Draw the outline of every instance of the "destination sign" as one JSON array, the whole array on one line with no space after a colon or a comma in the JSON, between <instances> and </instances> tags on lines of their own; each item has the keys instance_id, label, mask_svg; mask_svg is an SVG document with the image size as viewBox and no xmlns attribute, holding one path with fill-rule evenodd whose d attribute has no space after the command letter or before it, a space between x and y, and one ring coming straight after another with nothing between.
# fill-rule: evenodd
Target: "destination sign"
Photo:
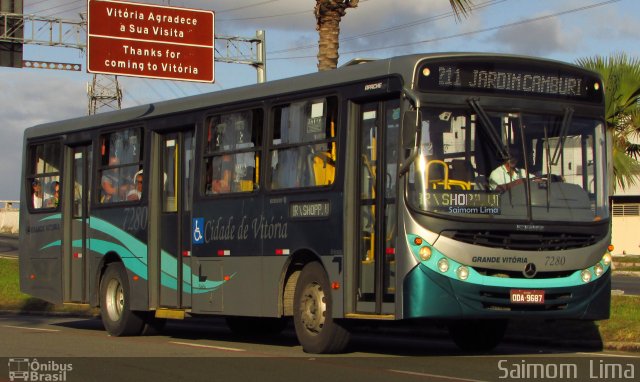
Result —
<instances>
[{"instance_id":1,"label":"destination sign","mask_svg":"<svg viewBox=\"0 0 640 382\"><path fill-rule=\"evenodd\" d=\"M441 212L456 214L476 214L497 215L501 214L500 201L500 193L481 193L445 191L443 192L429 192L424 193L426 200L426 211Z\"/></svg>"},{"instance_id":2,"label":"destination sign","mask_svg":"<svg viewBox=\"0 0 640 382\"><path fill-rule=\"evenodd\" d=\"M426 91L458 91L488 93L502 93L514 95L535 95L548 97L602 102L603 97L602 86L598 78L586 75L583 71L560 70L551 66L531 63L475 62L461 61L463 62L430 62L423 65L418 72L420 89Z\"/></svg>"},{"instance_id":3,"label":"destination sign","mask_svg":"<svg viewBox=\"0 0 640 382\"><path fill-rule=\"evenodd\" d=\"M198 10L110 0L88 0L88 72L95 73L202 82L214 82L214 15L212 11Z\"/></svg>"},{"instance_id":4,"label":"destination sign","mask_svg":"<svg viewBox=\"0 0 640 382\"><path fill-rule=\"evenodd\" d=\"M314 201L312 202L295 202L290 204L290 208L289 215L292 218L315 218L328 217L330 214L330 205L329 201Z\"/></svg>"}]
</instances>

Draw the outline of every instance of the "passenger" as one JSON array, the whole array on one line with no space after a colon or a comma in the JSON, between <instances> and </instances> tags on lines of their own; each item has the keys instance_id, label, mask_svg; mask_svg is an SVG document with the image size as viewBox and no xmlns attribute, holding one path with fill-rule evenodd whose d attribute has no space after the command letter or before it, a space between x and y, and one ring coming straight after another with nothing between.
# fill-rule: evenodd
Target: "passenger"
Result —
<instances>
[{"instance_id":1,"label":"passenger","mask_svg":"<svg viewBox=\"0 0 640 382\"><path fill-rule=\"evenodd\" d=\"M54 181L51 186L52 196L46 200L46 207L49 208L57 208L57 207L59 203L59 195L60 185L58 181Z\"/></svg>"},{"instance_id":2,"label":"passenger","mask_svg":"<svg viewBox=\"0 0 640 382\"><path fill-rule=\"evenodd\" d=\"M134 175L133 182L133 188L127 193L126 200L131 201L140 200L141 198L143 187L143 171L141 170Z\"/></svg>"},{"instance_id":3,"label":"passenger","mask_svg":"<svg viewBox=\"0 0 640 382\"><path fill-rule=\"evenodd\" d=\"M219 156L213 158L212 175L212 184L211 188L214 194L223 193L227 193L231 191L231 174L233 167L231 156L227 155Z\"/></svg>"},{"instance_id":4,"label":"passenger","mask_svg":"<svg viewBox=\"0 0 640 382\"><path fill-rule=\"evenodd\" d=\"M119 200L119 185L118 168L111 168L103 171L101 180L102 192L101 203L108 203L115 202ZM109 166L115 166L119 164L119 159L115 156L111 156L109 159Z\"/></svg>"},{"instance_id":5,"label":"passenger","mask_svg":"<svg viewBox=\"0 0 640 382\"><path fill-rule=\"evenodd\" d=\"M33 208L34 208L38 209L43 207L43 199L42 188L41 184L39 180L33 180L32 185L32 198Z\"/></svg>"}]
</instances>

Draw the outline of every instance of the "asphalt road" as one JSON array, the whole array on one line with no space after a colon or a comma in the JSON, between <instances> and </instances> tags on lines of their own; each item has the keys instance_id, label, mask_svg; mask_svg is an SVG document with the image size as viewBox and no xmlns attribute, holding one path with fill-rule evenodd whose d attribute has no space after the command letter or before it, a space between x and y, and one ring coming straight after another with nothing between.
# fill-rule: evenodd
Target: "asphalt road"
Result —
<instances>
[{"instance_id":1,"label":"asphalt road","mask_svg":"<svg viewBox=\"0 0 640 382\"><path fill-rule=\"evenodd\" d=\"M0 233L0 256L17 257L19 253L18 242L18 236L9 234Z\"/></svg>"},{"instance_id":2,"label":"asphalt road","mask_svg":"<svg viewBox=\"0 0 640 382\"><path fill-rule=\"evenodd\" d=\"M9 370L35 366L43 373L61 373L66 368L65 381L241 381L395 381L501 381L520 372L520 376L511 380L533 380L532 375L523 375L525 364L541 365L545 372L557 372L562 365L576 365L568 370L569 374L559 380L586 380L595 375L600 382L614 379L602 377L602 365L615 365L616 370L627 371L618 380L635 380L640 370L640 355L632 353L594 352L587 349L560 350L538 345L503 344L490 354L462 354L447 338L431 339L413 335L356 334L348 353L340 355L310 355L303 352L290 329L275 337L238 337L232 334L220 319L189 322L171 322L161 335L138 337L111 337L103 330L99 319L87 319L26 316L0 314L0 381L9 380ZM634 377L626 378L631 369Z\"/></svg>"},{"instance_id":3,"label":"asphalt road","mask_svg":"<svg viewBox=\"0 0 640 382\"><path fill-rule=\"evenodd\" d=\"M640 277L626 276L618 275L614 275L612 279L612 290L622 290L627 295L640 295Z\"/></svg>"}]
</instances>

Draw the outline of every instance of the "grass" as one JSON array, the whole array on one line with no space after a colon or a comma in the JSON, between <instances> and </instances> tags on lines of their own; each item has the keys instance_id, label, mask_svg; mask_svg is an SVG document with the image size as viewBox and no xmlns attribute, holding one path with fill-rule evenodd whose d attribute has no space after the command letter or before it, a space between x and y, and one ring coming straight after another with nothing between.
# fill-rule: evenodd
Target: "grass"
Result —
<instances>
[{"instance_id":1,"label":"grass","mask_svg":"<svg viewBox=\"0 0 640 382\"><path fill-rule=\"evenodd\" d=\"M18 263L17 259L8 259L0 258L0 310L5 310L31 312L53 312L91 314L95 314L94 310L90 308L82 306L64 305L55 305L20 292Z\"/></svg>"},{"instance_id":2,"label":"grass","mask_svg":"<svg viewBox=\"0 0 640 382\"><path fill-rule=\"evenodd\" d=\"M640 296L612 296L611 311L611 319L597 323L602 338L609 342L640 342Z\"/></svg>"},{"instance_id":3,"label":"grass","mask_svg":"<svg viewBox=\"0 0 640 382\"><path fill-rule=\"evenodd\" d=\"M30 296L22 293L20 291L18 279L18 261L11 259L0 259L0 308L13 310L20 307L31 298Z\"/></svg>"},{"instance_id":4,"label":"grass","mask_svg":"<svg viewBox=\"0 0 640 382\"><path fill-rule=\"evenodd\" d=\"M613 261L616 263L640 263L640 256L636 255L629 255L625 256L617 256L613 257Z\"/></svg>"},{"instance_id":5,"label":"grass","mask_svg":"<svg viewBox=\"0 0 640 382\"><path fill-rule=\"evenodd\" d=\"M635 272L640 272L640 266L629 266L631 267L617 268L615 271Z\"/></svg>"},{"instance_id":6,"label":"grass","mask_svg":"<svg viewBox=\"0 0 640 382\"><path fill-rule=\"evenodd\" d=\"M509 333L513 336L531 336L547 338L555 340L584 340L601 341L605 343L614 342L640 342L640 296L612 296L611 305L611 319L597 322L583 321L557 321L550 325L542 321L529 321L515 322L510 326ZM48 312L67 312L87 314L96 314L96 310L77 306L54 305L20 292L18 276L18 261L11 259L0 259L0 310Z\"/></svg>"}]
</instances>

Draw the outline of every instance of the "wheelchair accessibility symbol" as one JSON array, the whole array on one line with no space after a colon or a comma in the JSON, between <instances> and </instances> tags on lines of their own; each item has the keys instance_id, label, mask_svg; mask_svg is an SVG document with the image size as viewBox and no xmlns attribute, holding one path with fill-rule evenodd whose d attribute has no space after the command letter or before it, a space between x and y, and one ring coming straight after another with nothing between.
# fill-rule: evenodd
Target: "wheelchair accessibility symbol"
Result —
<instances>
[{"instance_id":1,"label":"wheelchair accessibility symbol","mask_svg":"<svg viewBox=\"0 0 640 382\"><path fill-rule=\"evenodd\" d=\"M193 218L192 223L192 244L203 244L204 242L203 230L204 228L204 218Z\"/></svg>"}]
</instances>

